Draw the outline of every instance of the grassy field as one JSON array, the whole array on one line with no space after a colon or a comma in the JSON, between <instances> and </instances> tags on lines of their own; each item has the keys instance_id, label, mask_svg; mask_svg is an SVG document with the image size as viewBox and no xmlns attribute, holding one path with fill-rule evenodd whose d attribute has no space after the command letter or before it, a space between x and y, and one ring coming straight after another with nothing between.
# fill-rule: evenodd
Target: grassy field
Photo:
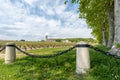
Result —
<instances>
[{"instance_id":1,"label":"grassy field","mask_svg":"<svg viewBox=\"0 0 120 80\"><path fill-rule=\"evenodd\" d=\"M95 50L90 50L91 66L91 68L87 74L81 75L76 74L75 71L76 64L75 60L76 60L75 56L76 50L72 50L72 51L65 54L57 57L44 59L40 58L23 57L16 60L16 62L12 64L8 65L4 64L4 62L1 58L0 61L0 80L120 80L120 59L116 59L111 57L106 56L98 52L93 51ZM61 48L50 48L49 50L47 49L43 49L42 48L41 53L54 53L60 50L64 50ZM39 49L37 50L32 50L28 52L34 53L38 53L40 52ZM96 46L105 50L108 50L105 47L101 46Z\"/></svg>"}]
</instances>

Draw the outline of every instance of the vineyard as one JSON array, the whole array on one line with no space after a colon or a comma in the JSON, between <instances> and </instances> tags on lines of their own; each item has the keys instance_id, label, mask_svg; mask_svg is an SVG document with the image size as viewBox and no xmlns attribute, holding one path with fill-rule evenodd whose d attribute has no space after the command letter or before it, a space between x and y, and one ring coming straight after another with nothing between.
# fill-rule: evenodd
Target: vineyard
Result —
<instances>
[{"instance_id":1,"label":"vineyard","mask_svg":"<svg viewBox=\"0 0 120 80\"><path fill-rule=\"evenodd\" d=\"M24 50L30 50L44 48L51 48L64 47L68 47L72 46L81 41L84 41L89 43L90 44L96 44L97 42L97 41L91 38L66 38L66 40L70 41L68 42L61 42L62 39L60 39L60 41L55 40L57 41L55 42L51 42L37 41L19 41L5 40L0 40L0 48L4 46L8 43L12 42L16 44L14 45L16 45L20 48Z\"/></svg>"},{"instance_id":2,"label":"vineyard","mask_svg":"<svg viewBox=\"0 0 120 80\"><path fill-rule=\"evenodd\" d=\"M30 50L44 48L54 48L65 47L69 47L75 45L75 43L69 43L55 42L47 42L33 41L0 41L0 48L1 48L6 45L6 44L12 42L16 44L14 45L16 45L20 48L24 50Z\"/></svg>"}]
</instances>

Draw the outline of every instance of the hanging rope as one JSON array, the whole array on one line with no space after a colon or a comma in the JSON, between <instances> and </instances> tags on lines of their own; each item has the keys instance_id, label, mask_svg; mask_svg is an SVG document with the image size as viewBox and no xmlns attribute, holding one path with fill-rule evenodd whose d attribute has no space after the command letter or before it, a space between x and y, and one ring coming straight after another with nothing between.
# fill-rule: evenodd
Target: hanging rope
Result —
<instances>
[{"instance_id":1,"label":"hanging rope","mask_svg":"<svg viewBox=\"0 0 120 80\"><path fill-rule=\"evenodd\" d=\"M112 56L112 57L120 59L120 56L115 54L113 54L111 53L98 48L91 45L89 45L89 48L94 49L94 50L102 53L108 56Z\"/></svg>"},{"instance_id":2,"label":"hanging rope","mask_svg":"<svg viewBox=\"0 0 120 80\"><path fill-rule=\"evenodd\" d=\"M0 52L4 50L5 48L5 46L1 48L0 51Z\"/></svg>"},{"instance_id":3,"label":"hanging rope","mask_svg":"<svg viewBox=\"0 0 120 80\"><path fill-rule=\"evenodd\" d=\"M77 47L83 47L83 48L87 47L95 50L95 51L102 52L100 53L104 54L108 56L112 56L112 57L120 59L120 56L116 54L113 54L111 53L98 48L88 44L76 44L78 45L74 45L74 46L67 49L63 51L56 53L48 55L37 55L29 53L24 51L18 47L14 45L5 45L8 46L15 47L18 51L22 52L22 53L31 57L38 58L50 58L54 57L59 56L68 52L72 50ZM0 52L6 48L4 47L0 49Z\"/></svg>"},{"instance_id":4,"label":"hanging rope","mask_svg":"<svg viewBox=\"0 0 120 80\"><path fill-rule=\"evenodd\" d=\"M46 55L37 55L31 54L27 52L24 51L16 46L14 46L16 49L25 54L31 57L38 58L50 58L54 57L59 56L72 50L76 47L74 46L68 49L54 54Z\"/></svg>"}]
</instances>

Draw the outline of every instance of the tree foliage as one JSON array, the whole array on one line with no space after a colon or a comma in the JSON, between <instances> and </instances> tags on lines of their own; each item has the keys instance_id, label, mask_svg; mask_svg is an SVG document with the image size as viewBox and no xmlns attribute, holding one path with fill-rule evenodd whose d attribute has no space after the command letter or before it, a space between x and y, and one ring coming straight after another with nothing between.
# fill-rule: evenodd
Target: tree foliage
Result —
<instances>
[{"instance_id":1,"label":"tree foliage","mask_svg":"<svg viewBox=\"0 0 120 80\"><path fill-rule=\"evenodd\" d=\"M108 41L108 36L109 38L108 34L110 33L109 30L110 24L109 19L109 15L107 15L111 12L109 11L114 12L113 9L114 11L113 6L113 2L115 1L111 0L71 0L72 3L77 3L75 2L79 3L80 18L85 18L89 27L90 28L92 29L92 33L100 43L101 42L103 41L103 37L105 37L106 41ZM103 34L104 32L105 33L104 35L106 36L103 36ZM113 15L115 14L110 14Z\"/></svg>"}]
</instances>

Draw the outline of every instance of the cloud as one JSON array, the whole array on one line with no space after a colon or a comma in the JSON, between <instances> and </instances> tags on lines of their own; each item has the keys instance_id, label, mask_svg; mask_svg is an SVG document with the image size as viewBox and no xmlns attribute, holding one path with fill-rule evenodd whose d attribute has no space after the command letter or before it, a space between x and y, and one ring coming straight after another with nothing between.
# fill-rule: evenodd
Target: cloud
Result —
<instances>
[{"instance_id":1,"label":"cloud","mask_svg":"<svg viewBox=\"0 0 120 80\"><path fill-rule=\"evenodd\" d=\"M79 19L78 17L79 13L74 10L78 8L72 7L64 4L64 0L58 0L54 1L50 0L29 0L1 0L0 3L1 3L0 8L0 39L10 39L17 40L21 39L30 40L40 40L44 39L46 33L50 35L48 36L59 38L78 37L92 37L90 33L91 33L91 29L88 29L87 26L86 21L83 19ZM74 9L72 8L76 8Z\"/></svg>"},{"instance_id":2,"label":"cloud","mask_svg":"<svg viewBox=\"0 0 120 80\"><path fill-rule=\"evenodd\" d=\"M34 5L34 3L38 0L24 0L25 2L32 6Z\"/></svg>"}]
</instances>

